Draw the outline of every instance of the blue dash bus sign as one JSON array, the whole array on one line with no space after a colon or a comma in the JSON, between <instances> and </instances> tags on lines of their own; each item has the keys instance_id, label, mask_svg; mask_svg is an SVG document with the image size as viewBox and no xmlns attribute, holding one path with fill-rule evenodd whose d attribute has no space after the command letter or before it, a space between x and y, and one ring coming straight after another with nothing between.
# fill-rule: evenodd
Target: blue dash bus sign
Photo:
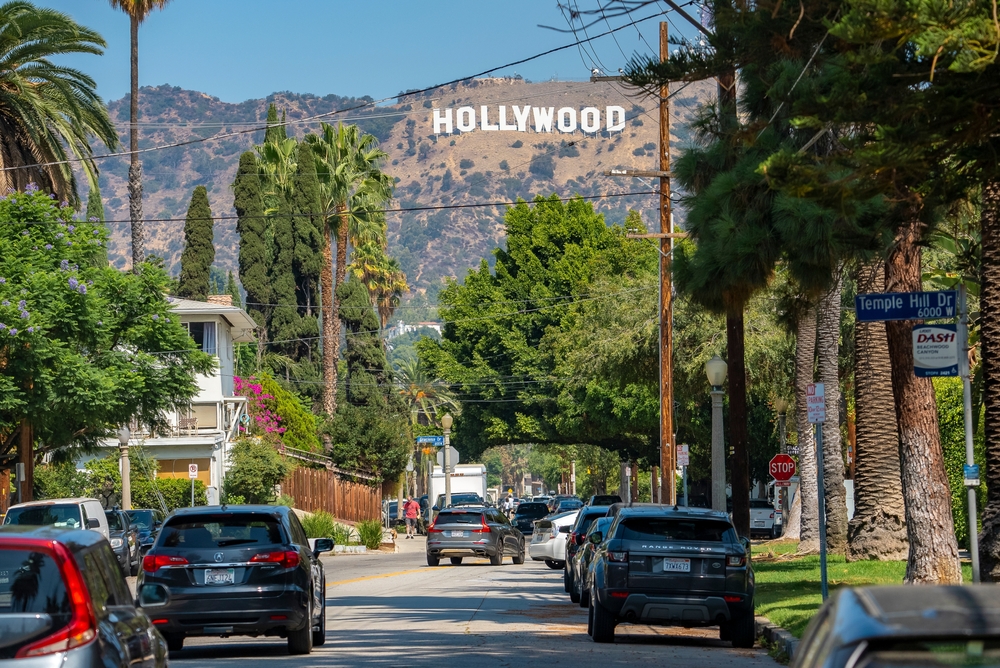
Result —
<instances>
[{"instance_id":1,"label":"blue dash bus sign","mask_svg":"<svg viewBox=\"0 0 1000 668\"><path fill-rule=\"evenodd\" d=\"M890 293L860 294L855 297L856 316L858 322L870 322L896 320L928 320L954 318L958 313L958 296L956 291L937 291L933 292Z\"/></svg>"}]
</instances>

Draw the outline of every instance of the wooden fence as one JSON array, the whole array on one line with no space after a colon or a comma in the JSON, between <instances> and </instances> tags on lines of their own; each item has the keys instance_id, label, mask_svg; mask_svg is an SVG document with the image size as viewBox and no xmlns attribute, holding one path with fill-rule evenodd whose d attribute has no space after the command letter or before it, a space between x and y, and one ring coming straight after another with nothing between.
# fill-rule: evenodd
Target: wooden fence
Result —
<instances>
[{"instance_id":1,"label":"wooden fence","mask_svg":"<svg viewBox=\"0 0 1000 668\"><path fill-rule=\"evenodd\" d=\"M381 498L380 487L373 487L345 479L340 473L327 469L316 469L300 466L282 482L282 493L294 497L295 507L309 512L326 511L338 519L355 522L367 520L381 520Z\"/></svg>"}]
</instances>

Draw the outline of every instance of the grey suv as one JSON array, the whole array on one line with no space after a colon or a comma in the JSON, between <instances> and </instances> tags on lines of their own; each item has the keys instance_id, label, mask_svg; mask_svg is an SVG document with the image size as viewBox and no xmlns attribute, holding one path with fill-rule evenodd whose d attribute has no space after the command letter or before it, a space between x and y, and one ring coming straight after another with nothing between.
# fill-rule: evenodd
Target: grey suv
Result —
<instances>
[{"instance_id":1,"label":"grey suv","mask_svg":"<svg viewBox=\"0 0 1000 668\"><path fill-rule=\"evenodd\" d=\"M523 535L500 510L488 507L467 506L442 510L427 531L426 558L428 566L437 566L441 558L448 557L453 565L460 565L465 557L489 558L492 565L501 565L504 556L510 555L514 564L523 564L525 559L525 543Z\"/></svg>"},{"instance_id":2,"label":"grey suv","mask_svg":"<svg viewBox=\"0 0 1000 668\"><path fill-rule=\"evenodd\" d=\"M588 575L590 590L588 631L595 642L613 642L616 624L623 622L670 626L720 626L720 638L731 640L734 647L751 648L755 639L753 610L754 576L750 562L749 542L739 537L725 513L701 509L648 505L622 509L604 536L600 531L591 534L590 539L597 547Z\"/></svg>"}]
</instances>

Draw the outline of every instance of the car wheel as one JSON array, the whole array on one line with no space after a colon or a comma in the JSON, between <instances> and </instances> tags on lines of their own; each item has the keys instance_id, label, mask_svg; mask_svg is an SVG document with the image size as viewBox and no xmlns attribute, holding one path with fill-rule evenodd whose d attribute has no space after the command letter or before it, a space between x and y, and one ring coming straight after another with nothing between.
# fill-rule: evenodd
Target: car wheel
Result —
<instances>
[{"instance_id":1,"label":"car wheel","mask_svg":"<svg viewBox=\"0 0 1000 668\"><path fill-rule=\"evenodd\" d=\"M591 604L588 608L588 626L587 630L588 636L593 636L594 612L594 606Z\"/></svg>"},{"instance_id":2,"label":"car wheel","mask_svg":"<svg viewBox=\"0 0 1000 668\"><path fill-rule=\"evenodd\" d=\"M722 622L719 627L719 634L720 640L725 641L731 640L731 627L729 622Z\"/></svg>"},{"instance_id":3,"label":"car wheel","mask_svg":"<svg viewBox=\"0 0 1000 668\"><path fill-rule=\"evenodd\" d=\"M434 567L438 566L440 561L439 557L432 556L431 554L427 554L426 559L428 566Z\"/></svg>"},{"instance_id":4,"label":"car wheel","mask_svg":"<svg viewBox=\"0 0 1000 668\"><path fill-rule=\"evenodd\" d=\"M168 651L173 652L178 652L182 650L185 638L186 637L182 634L167 633L169 634L164 634L164 639L166 640Z\"/></svg>"},{"instance_id":5,"label":"car wheel","mask_svg":"<svg viewBox=\"0 0 1000 668\"><path fill-rule=\"evenodd\" d=\"M595 642L600 643L613 643L615 636L616 619L612 613L599 604L595 598L592 609L593 611L592 637Z\"/></svg>"},{"instance_id":6,"label":"car wheel","mask_svg":"<svg viewBox=\"0 0 1000 668\"><path fill-rule=\"evenodd\" d=\"M590 590L584 587L581 587L581 592L580 596L579 605L582 608L587 608L590 604L591 593Z\"/></svg>"},{"instance_id":7,"label":"car wheel","mask_svg":"<svg viewBox=\"0 0 1000 668\"><path fill-rule=\"evenodd\" d=\"M313 647L316 647L324 645L326 641L326 613L325 590L325 577L322 584L323 588L323 602L319 618L319 629L312 632L312 643Z\"/></svg>"},{"instance_id":8,"label":"car wheel","mask_svg":"<svg viewBox=\"0 0 1000 668\"><path fill-rule=\"evenodd\" d=\"M754 617L752 613L746 613L735 616L729 624L729 631L730 639L734 648L753 648L756 639Z\"/></svg>"},{"instance_id":9,"label":"car wheel","mask_svg":"<svg viewBox=\"0 0 1000 668\"><path fill-rule=\"evenodd\" d=\"M490 557L490 561L491 565L497 566L502 565L503 559L503 544L501 541L498 545L495 555Z\"/></svg>"},{"instance_id":10,"label":"car wheel","mask_svg":"<svg viewBox=\"0 0 1000 668\"><path fill-rule=\"evenodd\" d=\"M570 571L567 563L564 567L564 588L565 592L570 593L573 591L573 582Z\"/></svg>"},{"instance_id":11,"label":"car wheel","mask_svg":"<svg viewBox=\"0 0 1000 668\"><path fill-rule=\"evenodd\" d=\"M525 551L523 543L520 546L518 553L513 556L512 559L513 564L519 565L524 564L525 560Z\"/></svg>"},{"instance_id":12,"label":"car wheel","mask_svg":"<svg viewBox=\"0 0 1000 668\"><path fill-rule=\"evenodd\" d=\"M463 557L451 557L449 562L453 565L461 565L463 561Z\"/></svg>"},{"instance_id":13,"label":"car wheel","mask_svg":"<svg viewBox=\"0 0 1000 668\"><path fill-rule=\"evenodd\" d=\"M579 603L581 598L581 594L577 585L574 578L572 582L572 588L570 592L570 596L571 602L575 603Z\"/></svg>"},{"instance_id":14,"label":"car wheel","mask_svg":"<svg viewBox=\"0 0 1000 668\"><path fill-rule=\"evenodd\" d=\"M550 569L557 570L562 568L562 563L556 560L552 560L546 559L545 563Z\"/></svg>"},{"instance_id":15,"label":"car wheel","mask_svg":"<svg viewBox=\"0 0 1000 668\"><path fill-rule=\"evenodd\" d=\"M306 619L301 628L296 630L290 630L287 637L288 649L290 655L306 655L310 654L313 646L312 623L312 607L310 604Z\"/></svg>"}]
</instances>

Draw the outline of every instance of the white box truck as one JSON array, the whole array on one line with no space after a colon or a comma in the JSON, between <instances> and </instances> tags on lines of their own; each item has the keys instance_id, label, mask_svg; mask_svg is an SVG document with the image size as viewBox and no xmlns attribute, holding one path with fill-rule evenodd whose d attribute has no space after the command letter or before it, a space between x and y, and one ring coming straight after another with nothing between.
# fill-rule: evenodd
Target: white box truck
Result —
<instances>
[{"instance_id":1,"label":"white box truck","mask_svg":"<svg viewBox=\"0 0 1000 668\"><path fill-rule=\"evenodd\" d=\"M487 486L487 477L486 466L482 464L458 464L453 467L454 471L451 475L451 491L453 495L459 493L476 493L485 501L489 500ZM429 501L429 512L431 516L427 519L432 520L434 515L432 508L437 502L438 497L445 494L445 477L441 466L435 466L431 475Z\"/></svg>"}]
</instances>

